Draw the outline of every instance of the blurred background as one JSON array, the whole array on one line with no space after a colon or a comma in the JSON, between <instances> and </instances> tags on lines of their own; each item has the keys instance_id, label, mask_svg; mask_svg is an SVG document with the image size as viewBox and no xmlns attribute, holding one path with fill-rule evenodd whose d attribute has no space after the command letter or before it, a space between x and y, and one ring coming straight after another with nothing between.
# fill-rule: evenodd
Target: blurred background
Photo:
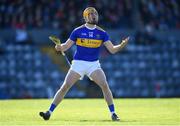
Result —
<instances>
[{"instance_id":1,"label":"blurred background","mask_svg":"<svg viewBox=\"0 0 180 126\"><path fill-rule=\"evenodd\" d=\"M114 55L109 54L105 48L102 48L100 62L107 76L108 83L115 98L124 97L180 97L180 0L96 0L21 0L0 0L0 99L33 98L52 98L57 90L59 89L69 68L64 58L54 50L54 45L48 38L49 35L58 35L64 43L68 38L72 30L78 26L84 23L82 16L83 10L88 6L93 6L98 10L100 17L99 26L106 30L114 44L117 44L126 37L130 35L131 39L127 47L122 51ZM102 93L99 87L86 77L83 81L79 81L71 88L66 97L86 98L93 97L102 97ZM71 49L66 52L69 59L72 60L75 45Z\"/></svg>"}]
</instances>

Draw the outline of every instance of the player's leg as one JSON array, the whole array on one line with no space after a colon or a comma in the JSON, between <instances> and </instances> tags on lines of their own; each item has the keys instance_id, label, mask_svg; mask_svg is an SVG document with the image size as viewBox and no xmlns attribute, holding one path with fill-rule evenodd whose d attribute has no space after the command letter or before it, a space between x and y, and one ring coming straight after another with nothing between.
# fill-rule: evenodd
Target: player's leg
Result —
<instances>
[{"instance_id":1,"label":"player's leg","mask_svg":"<svg viewBox=\"0 0 180 126\"><path fill-rule=\"evenodd\" d=\"M102 70L103 69L98 69L94 71L90 76L94 82L98 85L99 85L102 90L104 97L108 105L114 104L113 103L113 97L108 85L105 74L104 73Z\"/></svg>"},{"instance_id":2,"label":"player's leg","mask_svg":"<svg viewBox=\"0 0 180 126\"><path fill-rule=\"evenodd\" d=\"M104 97L108 105L110 111L112 115L112 120L115 121L119 121L119 117L115 114L115 111L113 101L113 97L111 91L107 82L106 77L102 69L98 69L93 72L92 73L90 76L93 81L98 85L99 85L102 90Z\"/></svg>"},{"instance_id":3,"label":"player's leg","mask_svg":"<svg viewBox=\"0 0 180 126\"><path fill-rule=\"evenodd\" d=\"M60 103L68 91L73 85L74 83L75 85L75 82L79 80L80 76L80 75L72 70L69 70L69 71L66 76L63 84L60 88L55 95L52 103L48 111L44 113L45 112L40 112L40 116L41 116L45 119L43 120L47 120L49 119L51 114L59 103Z\"/></svg>"},{"instance_id":4,"label":"player's leg","mask_svg":"<svg viewBox=\"0 0 180 126\"><path fill-rule=\"evenodd\" d=\"M81 76L77 73L72 70L68 70L70 71L68 72L66 77L65 78L63 85L61 87L57 92L53 100L53 104L58 105L62 100L69 89L78 81Z\"/></svg>"}]
</instances>

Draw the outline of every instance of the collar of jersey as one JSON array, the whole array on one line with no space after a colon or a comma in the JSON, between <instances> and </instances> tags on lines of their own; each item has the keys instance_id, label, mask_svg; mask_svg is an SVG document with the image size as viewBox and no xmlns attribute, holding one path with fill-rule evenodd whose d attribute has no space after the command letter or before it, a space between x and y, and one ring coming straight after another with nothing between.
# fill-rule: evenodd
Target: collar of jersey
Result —
<instances>
[{"instance_id":1,"label":"collar of jersey","mask_svg":"<svg viewBox=\"0 0 180 126\"><path fill-rule=\"evenodd\" d=\"M96 24L93 28L88 27L86 23L85 26L85 27L90 30L94 30L96 28Z\"/></svg>"}]
</instances>

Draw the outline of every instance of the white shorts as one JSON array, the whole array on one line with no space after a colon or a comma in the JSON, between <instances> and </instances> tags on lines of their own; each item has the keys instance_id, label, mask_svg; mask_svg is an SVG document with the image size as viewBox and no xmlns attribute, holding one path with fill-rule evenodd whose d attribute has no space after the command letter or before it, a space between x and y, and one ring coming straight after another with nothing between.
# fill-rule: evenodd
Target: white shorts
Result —
<instances>
[{"instance_id":1,"label":"white shorts","mask_svg":"<svg viewBox=\"0 0 180 126\"><path fill-rule=\"evenodd\" d=\"M92 73L93 72L98 69L102 69L101 68L99 61L100 60L91 62L87 61L77 60L73 60L70 70L72 70L78 73L78 75L79 73L81 77L80 80L84 79L83 78L85 74L86 75L92 80L90 77L90 76Z\"/></svg>"}]
</instances>

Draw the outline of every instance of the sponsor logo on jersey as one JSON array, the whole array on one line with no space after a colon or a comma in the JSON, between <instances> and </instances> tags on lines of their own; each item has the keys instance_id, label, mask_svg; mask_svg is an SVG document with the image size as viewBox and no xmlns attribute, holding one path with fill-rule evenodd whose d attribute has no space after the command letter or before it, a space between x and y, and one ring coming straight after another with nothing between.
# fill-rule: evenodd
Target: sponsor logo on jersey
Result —
<instances>
[{"instance_id":1,"label":"sponsor logo on jersey","mask_svg":"<svg viewBox=\"0 0 180 126\"><path fill-rule=\"evenodd\" d=\"M97 48L101 46L102 42L102 40L91 39L83 38L77 38L76 44L80 46L92 48Z\"/></svg>"}]
</instances>

